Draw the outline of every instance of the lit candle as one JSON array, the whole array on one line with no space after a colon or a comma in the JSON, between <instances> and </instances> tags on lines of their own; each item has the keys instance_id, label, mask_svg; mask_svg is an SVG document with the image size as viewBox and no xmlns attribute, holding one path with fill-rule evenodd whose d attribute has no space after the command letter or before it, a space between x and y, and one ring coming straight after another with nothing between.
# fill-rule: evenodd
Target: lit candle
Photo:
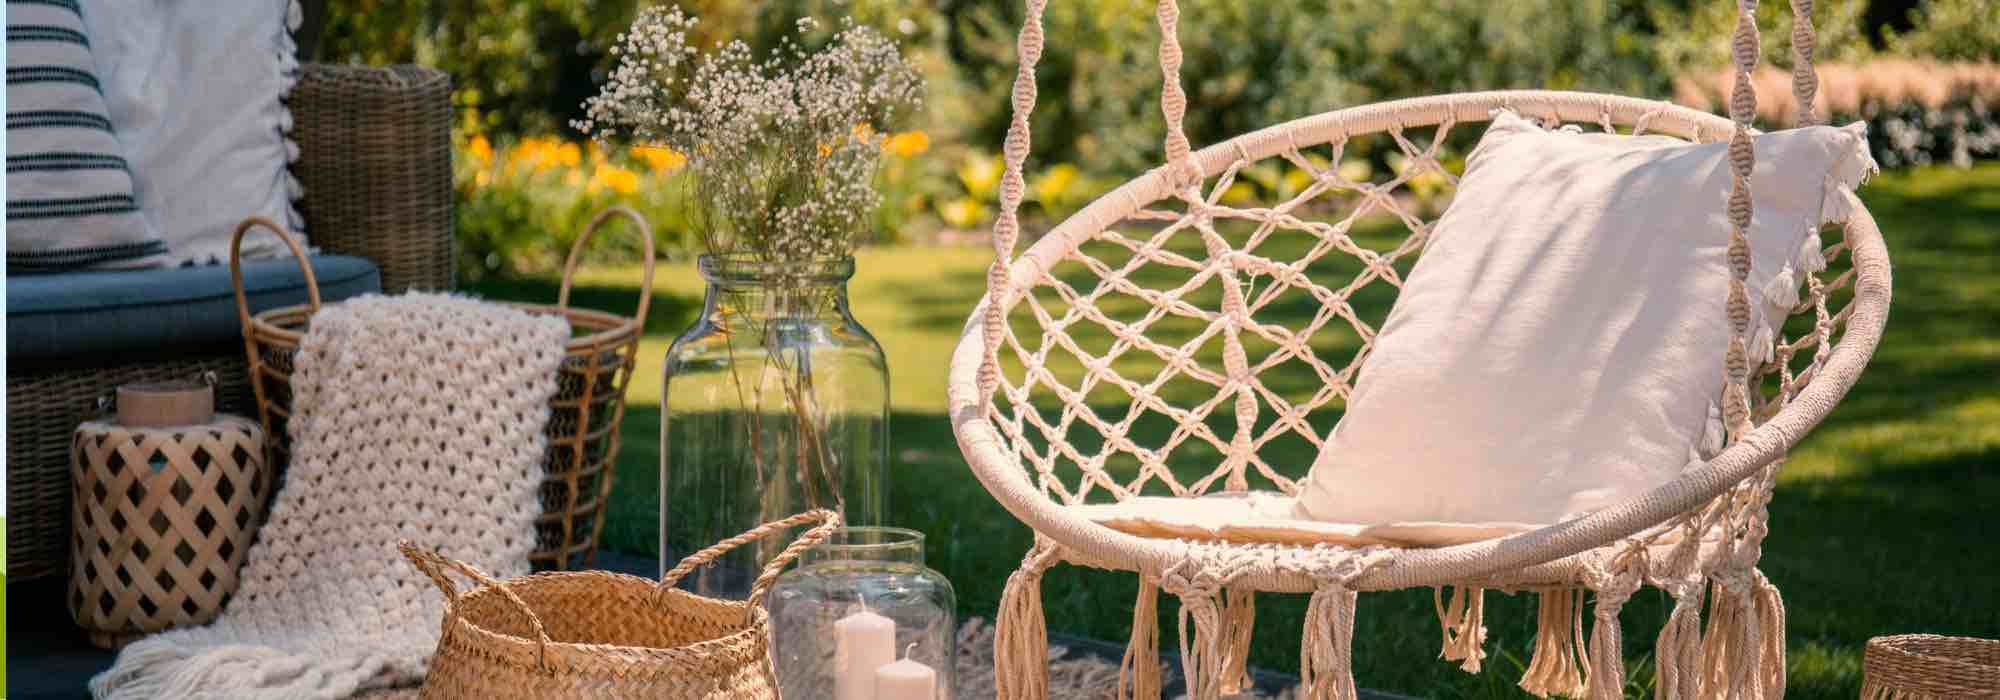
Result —
<instances>
[{"instance_id":1,"label":"lit candle","mask_svg":"<svg viewBox=\"0 0 2000 700\"><path fill-rule=\"evenodd\" d=\"M836 634L836 673L835 694L836 700L873 700L877 699L876 670L895 662L895 624L890 618L863 610L836 621L834 625Z\"/></svg>"},{"instance_id":2,"label":"lit candle","mask_svg":"<svg viewBox=\"0 0 2000 700\"><path fill-rule=\"evenodd\" d=\"M877 700L937 700L937 672L927 666L908 657L906 652L905 658L883 666L876 670L874 678L877 690Z\"/></svg>"}]
</instances>

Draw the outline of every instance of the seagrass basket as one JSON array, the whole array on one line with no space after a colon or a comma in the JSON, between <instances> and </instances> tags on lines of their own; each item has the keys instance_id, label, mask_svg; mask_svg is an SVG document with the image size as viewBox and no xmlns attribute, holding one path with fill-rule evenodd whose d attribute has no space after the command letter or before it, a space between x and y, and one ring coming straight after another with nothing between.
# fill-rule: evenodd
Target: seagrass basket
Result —
<instances>
[{"instance_id":1,"label":"seagrass basket","mask_svg":"<svg viewBox=\"0 0 2000 700\"><path fill-rule=\"evenodd\" d=\"M829 510L815 510L765 524L703 550L680 562L659 581L603 571L537 573L501 582L466 564L401 542L402 553L437 584L446 599L442 633L419 697L428 700L480 700L514 698L656 698L664 700L775 700L778 696L767 653L769 621L761 600L788 563L832 534L840 525L840 516ZM753 585L747 601L706 598L674 587L683 575L737 547L813 521L819 523L789 545L767 565ZM456 572L479 584L461 594L447 573Z\"/></svg>"},{"instance_id":2,"label":"seagrass basket","mask_svg":"<svg viewBox=\"0 0 2000 700\"><path fill-rule=\"evenodd\" d=\"M544 476L539 492L543 510L537 521L537 545L529 559L537 570L586 569L593 560L603 528L620 439L625 390L636 362L637 348L649 307L654 269L654 243L649 224L630 208L612 207L597 214L578 235L568 254L555 305L508 303L530 313L564 316L572 328L547 429L549 441ZM257 226L272 230L302 262L306 253L289 233L269 219L254 217L237 226L231 245L231 272L244 339L248 374L269 447L269 463L281 473L288 451L285 426L292 412L290 382L294 356L312 316L321 306L316 279L310 267L302 263L309 303L250 314L245 295L239 252L244 235ZM604 311L570 307L569 300L579 260L595 232L615 215L631 221L640 237L644 265L635 315L628 317Z\"/></svg>"},{"instance_id":3,"label":"seagrass basket","mask_svg":"<svg viewBox=\"0 0 2000 700\"><path fill-rule=\"evenodd\" d=\"M1936 700L1964 698L2000 698L2000 640L1920 634L1875 637L1866 644L1864 656L1864 683L1861 696L1864 700Z\"/></svg>"}]
</instances>

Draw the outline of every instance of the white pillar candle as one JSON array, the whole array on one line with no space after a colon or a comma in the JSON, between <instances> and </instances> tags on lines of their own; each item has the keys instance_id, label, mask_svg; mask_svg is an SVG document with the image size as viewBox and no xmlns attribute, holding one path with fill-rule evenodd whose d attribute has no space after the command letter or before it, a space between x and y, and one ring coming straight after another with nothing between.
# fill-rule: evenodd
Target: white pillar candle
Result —
<instances>
[{"instance_id":1,"label":"white pillar candle","mask_svg":"<svg viewBox=\"0 0 2000 700\"><path fill-rule=\"evenodd\" d=\"M906 658L881 667L875 673L878 700L937 700L937 674L933 669L912 659Z\"/></svg>"},{"instance_id":2,"label":"white pillar candle","mask_svg":"<svg viewBox=\"0 0 2000 700\"><path fill-rule=\"evenodd\" d=\"M895 662L895 623L887 617L864 610L847 616L835 622L836 642L836 665L835 700L873 700L877 699L876 670Z\"/></svg>"}]
</instances>

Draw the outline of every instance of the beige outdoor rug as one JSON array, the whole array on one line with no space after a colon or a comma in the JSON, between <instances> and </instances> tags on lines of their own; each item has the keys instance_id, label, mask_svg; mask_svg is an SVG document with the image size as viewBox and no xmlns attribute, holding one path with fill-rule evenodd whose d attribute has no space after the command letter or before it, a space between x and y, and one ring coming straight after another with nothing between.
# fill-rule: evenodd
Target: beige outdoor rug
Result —
<instances>
[{"instance_id":1,"label":"beige outdoor rug","mask_svg":"<svg viewBox=\"0 0 2000 700\"><path fill-rule=\"evenodd\" d=\"M1088 655L1070 658L1067 648L1052 643L1050 650L1049 698L1114 699L1117 695L1120 668L1115 662ZM959 684L956 695L961 700L989 700L995 697L993 662L993 627L981 619L972 617L961 625L959 643ZM411 687L376 691L359 696L368 700L416 700L418 689ZM1283 700L1293 697L1295 692L1284 692L1272 700ZM1265 698L1270 696L1252 694L1229 697L1238 698Z\"/></svg>"}]
</instances>

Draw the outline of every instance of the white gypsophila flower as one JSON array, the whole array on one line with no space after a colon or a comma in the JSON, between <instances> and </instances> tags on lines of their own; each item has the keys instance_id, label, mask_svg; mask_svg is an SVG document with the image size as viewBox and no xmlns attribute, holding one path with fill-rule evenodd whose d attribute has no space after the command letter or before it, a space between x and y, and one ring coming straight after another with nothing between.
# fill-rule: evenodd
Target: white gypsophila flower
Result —
<instances>
[{"instance_id":1,"label":"white gypsophila flower","mask_svg":"<svg viewBox=\"0 0 2000 700\"><path fill-rule=\"evenodd\" d=\"M889 38L845 18L831 40L818 50L808 50L792 37L784 37L772 54L759 61L747 44L735 40L703 53L690 42L696 19L676 8L644 10L611 50L618 61L597 95L585 101L585 116L572 125L600 140L625 139L667 146L685 155L698 221L710 251L748 253L769 260L845 256L865 233L881 200L874 180L888 127L921 109L923 82ZM819 29L819 22L806 17L797 23L797 35L803 39Z\"/></svg>"}]
</instances>

